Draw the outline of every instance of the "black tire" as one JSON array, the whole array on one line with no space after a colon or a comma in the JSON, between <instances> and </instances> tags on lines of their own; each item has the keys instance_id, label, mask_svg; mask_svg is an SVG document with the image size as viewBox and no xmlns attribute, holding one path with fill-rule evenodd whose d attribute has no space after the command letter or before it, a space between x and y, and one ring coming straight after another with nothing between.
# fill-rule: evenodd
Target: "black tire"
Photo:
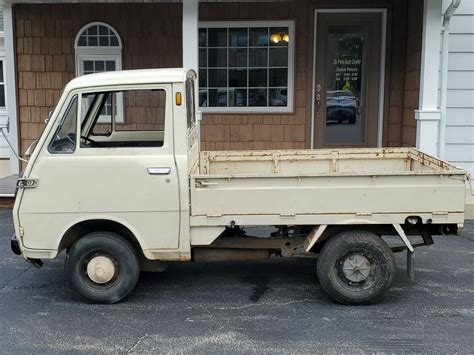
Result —
<instances>
[{"instance_id":1,"label":"black tire","mask_svg":"<svg viewBox=\"0 0 474 355\"><path fill-rule=\"evenodd\" d=\"M333 237L326 242L322 249L317 262L317 275L322 288L331 298L340 303L350 305L357 305L370 304L379 300L389 288L395 275L395 260L392 252L386 242L380 237L370 232L364 231L344 231ZM362 260L365 275L359 272L359 266L353 270L347 269L347 265L352 265L353 260ZM363 280L353 280L359 278Z\"/></svg>"},{"instance_id":2,"label":"black tire","mask_svg":"<svg viewBox=\"0 0 474 355\"><path fill-rule=\"evenodd\" d=\"M140 271L140 263L137 254L132 245L118 234L107 232L95 232L87 235L78 240L69 250L66 257L65 266L66 277L69 285L81 299L93 303L115 303L126 297L135 287L139 277ZM90 261L97 256L104 256L110 260L114 266L112 279L104 283L96 283L89 276L87 270L87 266Z\"/></svg>"}]
</instances>

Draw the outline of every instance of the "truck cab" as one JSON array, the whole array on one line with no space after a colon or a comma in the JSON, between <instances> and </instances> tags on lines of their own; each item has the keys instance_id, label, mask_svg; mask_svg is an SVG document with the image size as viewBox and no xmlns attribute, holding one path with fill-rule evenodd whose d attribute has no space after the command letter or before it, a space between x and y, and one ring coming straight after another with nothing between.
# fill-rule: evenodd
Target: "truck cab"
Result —
<instances>
[{"instance_id":1,"label":"truck cab","mask_svg":"<svg viewBox=\"0 0 474 355\"><path fill-rule=\"evenodd\" d=\"M35 186L19 190L14 211L17 231L25 255L37 259L54 257L60 245L70 243L61 238L72 228L80 228L81 223L91 224L100 221L111 221L130 231L142 249L148 253L171 252L183 259L190 259L190 243L181 243L180 234L189 229L188 166L188 148L197 134L195 110L186 110L185 99L191 100L194 88L194 73L183 70L157 70L152 73L148 71L135 71L131 73L107 73L75 79L66 88L33 154L24 174Z\"/></svg>"},{"instance_id":2,"label":"truck cab","mask_svg":"<svg viewBox=\"0 0 474 355\"><path fill-rule=\"evenodd\" d=\"M374 149L313 151L199 152L199 121L194 98L196 73L185 69L156 69L101 73L76 78L67 85L32 154L19 183L13 212L15 227L12 249L37 265L44 259L54 259L62 250L67 253L65 268L69 284L80 297L92 302L113 303L125 298L135 286L141 270L160 266L167 261L232 260L263 259L272 255L293 256L301 252L319 257L318 275L324 290L339 302L351 304L371 303L380 298L392 281L395 267L392 251L406 251L411 266L414 247L431 244L433 233L456 232L464 219L464 171L413 149ZM274 227L273 232L263 238L249 236L244 227L249 226ZM402 245L391 247L380 236L399 235ZM422 243L412 244L406 235L422 235ZM393 198L392 203L384 202L384 198Z\"/></svg>"}]
</instances>

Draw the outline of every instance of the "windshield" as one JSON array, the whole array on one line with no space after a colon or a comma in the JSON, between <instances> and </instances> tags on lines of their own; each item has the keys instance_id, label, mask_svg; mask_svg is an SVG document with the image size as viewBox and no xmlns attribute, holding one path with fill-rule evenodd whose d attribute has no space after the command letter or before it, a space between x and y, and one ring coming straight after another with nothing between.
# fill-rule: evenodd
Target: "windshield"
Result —
<instances>
[{"instance_id":1,"label":"windshield","mask_svg":"<svg viewBox=\"0 0 474 355\"><path fill-rule=\"evenodd\" d=\"M49 152L54 154L59 153L73 153L75 150L75 140L77 121L77 112L78 106L77 101L77 95L75 95L70 102L64 114L58 124L56 131L52 140L49 146Z\"/></svg>"}]
</instances>

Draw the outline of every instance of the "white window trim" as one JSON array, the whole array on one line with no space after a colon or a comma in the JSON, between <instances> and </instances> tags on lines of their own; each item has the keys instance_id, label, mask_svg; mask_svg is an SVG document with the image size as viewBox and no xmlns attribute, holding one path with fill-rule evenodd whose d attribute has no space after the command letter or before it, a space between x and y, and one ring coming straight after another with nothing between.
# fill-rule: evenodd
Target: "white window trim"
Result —
<instances>
[{"instance_id":1,"label":"white window trim","mask_svg":"<svg viewBox=\"0 0 474 355\"><path fill-rule=\"evenodd\" d=\"M121 70L121 56L111 55L86 55L80 54L76 56L76 76L84 75L83 70L84 69L83 62L86 60L97 61L106 60L111 61L115 61L116 65L116 70ZM123 123L124 121L123 98L123 94L117 94L116 97L117 110L116 114L115 121L119 123ZM112 118L108 115L102 115L99 119L100 122L107 122Z\"/></svg>"},{"instance_id":2,"label":"white window trim","mask_svg":"<svg viewBox=\"0 0 474 355\"><path fill-rule=\"evenodd\" d=\"M76 76L79 76L84 75L84 71L83 62L88 60L93 61L114 61L116 64L116 70L122 70L121 56L114 55L98 54L76 54Z\"/></svg>"},{"instance_id":3,"label":"white window trim","mask_svg":"<svg viewBox=\"0 0 474 355\"><path fill-rule=\"evenodd\" d=\"M82 65L79 65L85 60L116 60L116 70L122 70L122 41L120 36L116 30L113 27L106 23L100 22L91 22L82 27L78 32L75 39L75 56L76 76L82 75L83 69ZM117 38L119 45L114 47L105 47L101 46L91 47L78 46L79 39L83 32L88 28L97 25L106 27L112 31Z\"/></svg>"},{"instance_id":4,"label":"white window trim","mask_svg":"<svg viewBox=\"0 0 474 355\"><path fill-rule=\"evenodd\" d=\"M19 133L17 112L16 85L15 76L16 70L14 54L14 39L12 6L11 4L3 3L4 29L4 50L1 54L6 58L4 58L6 91L7 91L6 100L7 114L9 126L8 135L13 147L13 149L10 155L10 172L17 175L20 171L20 166L18 157L19 153Z\"/></svg>"},{"instance_id":5,"label":"white window trim","mask_svg":"<svg viewBox=\"0 0 474 355\"><path fill-rule=\"evenodd\" d=\"M4 98L5 106L0 106L0 114L7 114L8 108L7 98L8 94L6 79L6 67L5 69L6 63L5 57L0 51L0 62L4 63L3 64L2 66L3 72L3 82L0 83L0 85L3 85L4 89Z\"/></svg>"},{"instance_id":6,"label":"white window trim","mask_svg":"<svg viewBox=\"0 0 474 355\"><path fill-rule=\"evenodd\" d=\"M228 28L251 27L288 27L289 31L290 41L288 47L288 84L287 89L288 93L287 98L287 107L269 107L199 107L199 110L204 113L249 113L294 113L294 100L295 92L294 87L295 65L295 20L283 20L281 21L213 21L199 22L199 29L204 28L216 28L223 27ZM199 88L199 80L197 79L197 85ZM199 103L199 95L197 100Z\"/></svg>"},{"instance_id":7,"label":"white window trim","mask_svg":"<svg viewBox=\"0 0 474 355\"><path fill-rule=\"evenodd\" d=\"M123 47L121 38L118 32L110 25L106 23L102 22L90 22L83 26L77 33L75 40L75 46L76 54L79 49L79 51L87 49L93 49L94 51L97 49L111 49L120 50L120 53ZM110 47L112 46L105 46L107 47L100 46L88 47L90 46L83 47L85 46L78 46L79 39L81 35L87 28L91 27L93 26L102 26L106 27L114 33L118 40L118 46Z\"/></svg>"},{"instance_id":8,"label":"white window trim","mask_svg":"<svg viewBox=\"0 0 474 355\"><path fill-rule=\"evenodd\" d=\"M118 32L109 24L102 22L91 22L82 27L77 33L74 44L75 50L75 60L76 76L84 75L84 69L83 62L87 60L96 61L115 61L115 71L122 70L122 41ZM116 37L118 41L118 46L111 47L97 46L88 46L86 47L78 45L80 36L88 28L92 26L98 26L96 25L107 27ZM123 100L123 95L120 94L116 96L117 100L117 109L115 121L120 123L124 123ZM106 122L112 117L103 115L98 119L101 121Z\"/></svg>"}]
</instances>

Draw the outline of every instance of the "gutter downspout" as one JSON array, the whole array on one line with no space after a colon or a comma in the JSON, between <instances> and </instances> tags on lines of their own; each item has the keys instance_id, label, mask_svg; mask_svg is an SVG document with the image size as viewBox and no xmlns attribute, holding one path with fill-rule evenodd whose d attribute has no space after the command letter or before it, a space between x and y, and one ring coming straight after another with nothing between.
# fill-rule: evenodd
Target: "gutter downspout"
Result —
<instances>
[{"instance_id":1,"label":"gutter downspout","mask_svg":"<svg viewBox=\"0 0 474 355\"><path fill-rule=\"evenodd\" d=\"M448 71L450 28L450 21L453 15L461 3L461 0L452 0L451 4L447 8L443 16L442 35L442 44L441 67L441 77L440 100L440 107L441 115L439 125L439 132L438 155L439 159L444 159L446 139L446 127L447 105L447 93Z\"/></svg>"}]
</instances>

